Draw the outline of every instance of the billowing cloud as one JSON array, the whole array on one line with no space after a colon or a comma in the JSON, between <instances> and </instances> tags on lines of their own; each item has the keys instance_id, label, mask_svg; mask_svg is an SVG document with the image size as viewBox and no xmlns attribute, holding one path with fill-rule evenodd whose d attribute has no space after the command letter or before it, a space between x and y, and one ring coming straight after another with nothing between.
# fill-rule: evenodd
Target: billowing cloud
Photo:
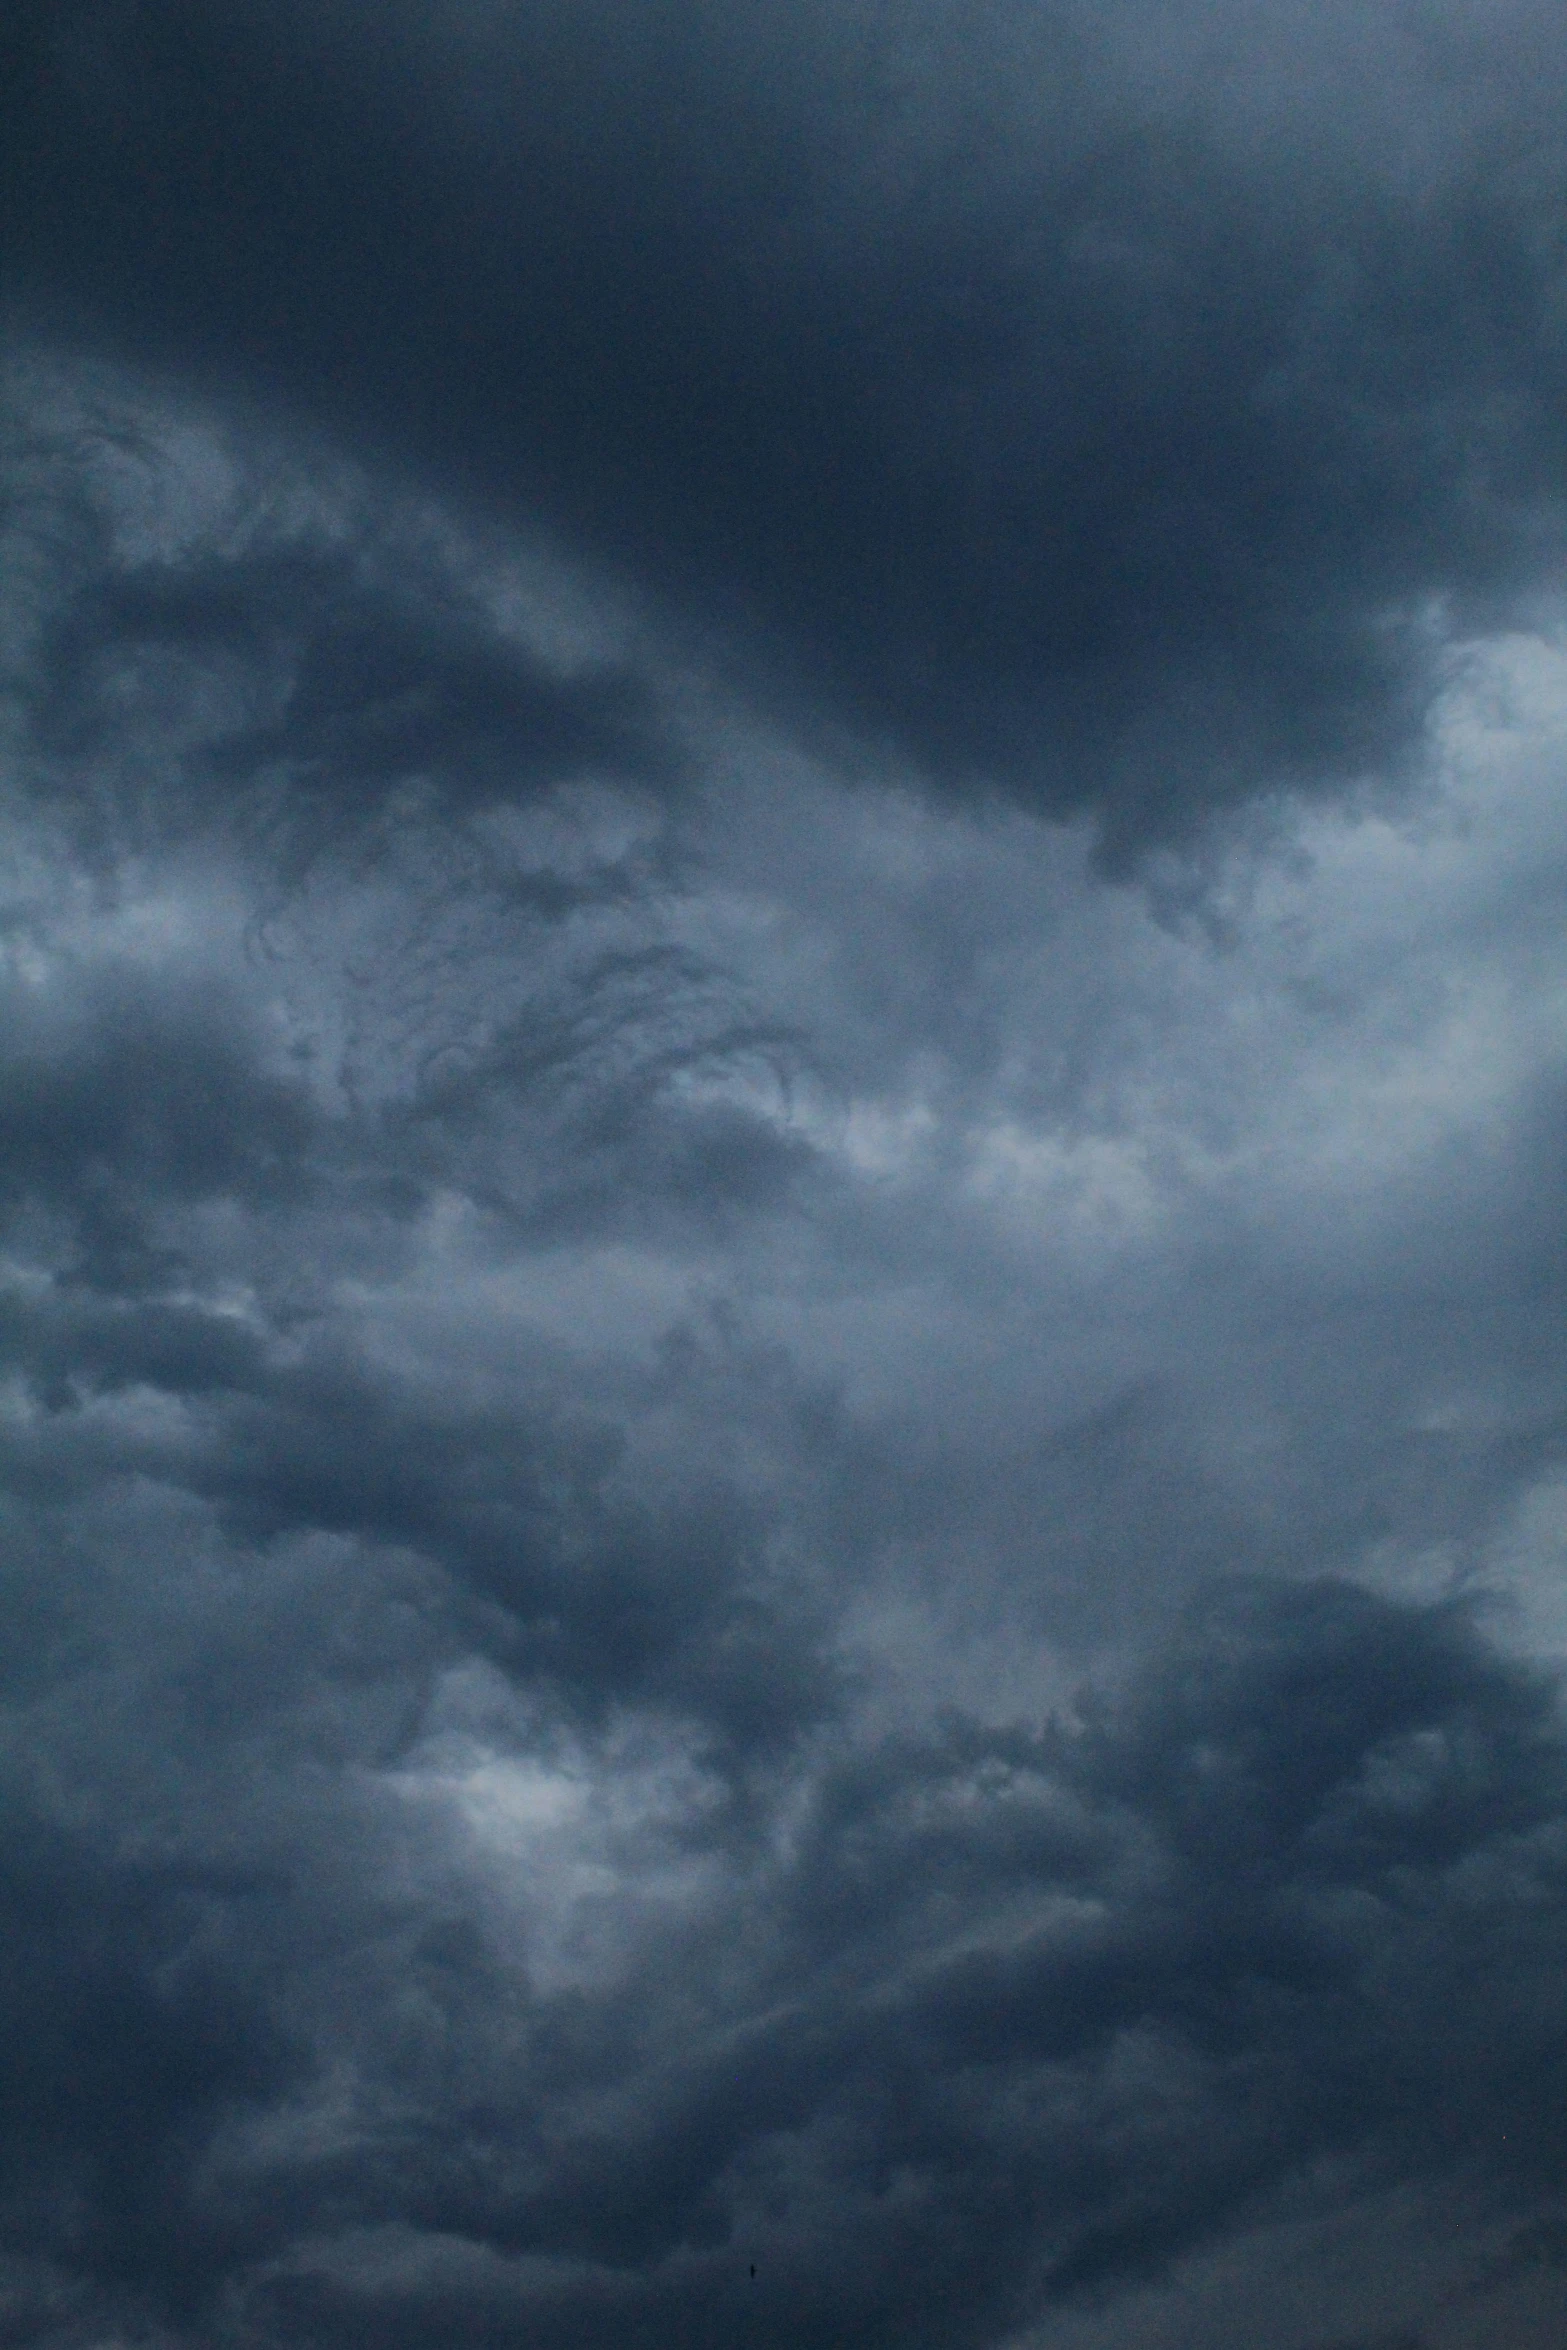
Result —
<instances>
[{"instance_id":1,"label":"billowing cloud","mask_svg":"<svg viewBox=\"0 0 1567 2350\"><path fill-rule=\"evenodd\" d=\"M1225 8L677 8L646 15L582 4L544 10L27 7L8 149L20 312L353 432L490 512L537 516L641 585L718 660L738 661L805 724L970 787L1015 789L1046 809L1095 809L1118 852L1263 786L1378 774L1407 747L1450 619L1527 600L1556 548L1561 330L1559 31L1549 11L1253 13ZM434 662L422 680L480 764L522 681ZM340 641L328 701L366 681L364 649Z\"/></svg>"},{"instance_id":2,"label":"billowing cloud","mask_svg":"<svg viewBox=\"0 0 1567 2350\"><path fill-rule=\"evenodd\" d=\"M1560 27L1545 13L1053 8L262 8L37 2L11 22L3 166L11 249L0 559L0 2332L42 2350L727 2343L927 2350L1543 2350L1561 2339L1567 1950L1567 1362L1563 1238L1567 665L1559 623Z\"/></svg>"}]
</instances>

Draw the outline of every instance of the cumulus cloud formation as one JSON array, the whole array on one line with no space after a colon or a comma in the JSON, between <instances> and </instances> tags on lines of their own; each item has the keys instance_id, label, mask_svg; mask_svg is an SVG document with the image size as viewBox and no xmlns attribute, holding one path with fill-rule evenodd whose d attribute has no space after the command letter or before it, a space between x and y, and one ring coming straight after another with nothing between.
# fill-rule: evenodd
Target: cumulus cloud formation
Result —
<instances>
[{"instance_id":1,"label":"cumulus cloud formation","mask_svg":"<svg viewBox=\"0 0 1567 2350\"><path fill-rule=\"evenodd\" d=\"M315 7L22 0L5 30L3 508L0 512L0 2331L39 2350L526 2343L1038 2350L1544 2350L1567 2323L1567 1771L1566 932L1567 643L1561 634L1562 32L1551 11L1130 7Z\"/></svg>"}]
</instances>

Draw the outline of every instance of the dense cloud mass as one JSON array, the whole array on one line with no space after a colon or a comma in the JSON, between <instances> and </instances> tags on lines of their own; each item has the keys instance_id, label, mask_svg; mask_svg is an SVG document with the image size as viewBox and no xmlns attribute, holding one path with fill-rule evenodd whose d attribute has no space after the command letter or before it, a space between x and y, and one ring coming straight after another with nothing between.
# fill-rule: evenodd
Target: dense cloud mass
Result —
<instances>
[{"instance_id":1,"label":"dense cloud mass","mask_svg":"<svg viewBox=\"0 0 1567 2350\"><path fill-rule=\"evenodd\" d=\"M1548 8L902 5L19 0L0 35L4 349L0 467L0 2340L31 2350L598 2350L1555 2350L1567 2325L1567 641L1561 618L1567 345L1567 31Z\"/></svg>"},{"instance_id":2,"label":"dense cloud mass","mask_svg":"<svg viewBox=\"0 0 1567 2350\"><path fill-rule=\"evenodd\" d=\"M491 511L534 516L637 581L798 715L969 788L1013 790L1044 810L1096 809L1120 854L1269 777L1313 784L1396 767L1419 720L1433 631L1528 597L1560 541L1563 172L1555 11L966 6L429 8L25 5L8 169L23 312L343 428Z\"/></svg>"}]
</instances>

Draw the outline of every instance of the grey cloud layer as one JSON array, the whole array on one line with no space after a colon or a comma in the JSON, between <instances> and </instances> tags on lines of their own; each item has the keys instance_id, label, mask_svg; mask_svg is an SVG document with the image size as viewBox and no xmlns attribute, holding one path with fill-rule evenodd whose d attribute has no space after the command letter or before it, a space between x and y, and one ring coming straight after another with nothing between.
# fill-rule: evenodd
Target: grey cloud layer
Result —
<instances>
[{"instance_id":1,"label":"grey cloud layer","mask_svg":"<svg viewBox=\"0 0 1567 2350\"><path fill-rule=\"evenodd\" d=\"M141 1669L80 1662L14 1722L27 1741L8 1761L7 2231L12 2250L70 2280L86 2324L160 2317L180 2338L402 2342L457 2328L485 2340L722 2339L740 2318L763 2341L981 2342L1060 2295L1146 2273L1336 2158L1340 2191L1455 2162L1526 2206L1558 2178L1564 1752L1549 1693L1447 1609L1401 1607L1333 1585L1239 1589L1211 1604L1117 1713L1074 1737L993 1732L955 1719L938 1735L819 1755L809 1807L780 1858L756 1842L747 1809L720 1798L676 1839L727 1859L698 1923L655 1924L616 1981L528 1992L513 1955L517 1916L551 1895L538 1849L515 1892L487 1894L365 1769L387 1727L375 1677L408 1698L419 1645L388 1640L388 1601L413 1619L418 1588L377 1589L364 1561L274 1557L245 1570L249 1591ZM161 1722L161 1786L133 1761L150 1705ZM61 1836L61 1784L93 1801L93 1827ZM33 2317L19 2288L20 2339L75 2340L70 2324ZM54 1783L49 1818L37 1824L26 1779L42 1767ZM62 1734L90 1688L95 1727ZM323 1645L301 1687L301 1631Z\"/></svg>"},{"instance_id":2,"label":"grey cloud layer","mask_svg":"<svg viewBox=\"0 0 1567 2350\"><path fill-rule=\"evenodd\" d=\"M1548 624L1560 458L1559 25L1542 16L846 8L232 9L115 4L16 12L4 165L13 257L0 552L0 2337L41 2350L330 2350L433 2342L1222 2350L1535 2350L1560 2338L1567 1888L1564 1103L1567 664Z\"/></svg>"},{"instance_id":3,"label":"grey cloud layer","mask_svg":"<svg viewBox=\"0 0 1567 2350\"><path fill-rule=\"evenodd\" d=\"M171 2342L704 2341L991 2343L1306 2205L1451 2175L1523 2263L1561 2169L1560 2012L1567 1762L1554 1688L1451 1600L1383 1598L1319 1571L1440 1552L1471 1563L1561 1456L1551 1060L1543 1030L1495 1101L1473 1071L1369 1189L1333 1136L1365 1136L1383 1050L1446 1069L1448 995L1556 981L1547 902L1497 943L1487 878L1560 852L1532 774L1476 877L1441 862L1453 829L1323 828L1320 884L1243 855L1225 945L1089 881L1082 844L840 792L759 746L754 780L665 802L632 762L449 792L252 746L255 708L289 711L333 608L298 597L283 646L262 624L196 640L155 697L120 644L51 663L76 613L129 610L150 558L87 534L53 587L21 686L4 1056L7 1581L8 2323L49 2350L150 2327ZM430 674L396 612L347 597L398 702ZM1123 1648L1120 1693L1041 1729L1046 1704L1109 1639ZM1346 1030L1366 1072L1315 1109L1315 1177L1284 1114L1318 1068L1344 1087ZM118 856L71 871L89 804L119 813ZM496 626L477 606L448 660L467 675ZM104 693L129 675L136 730L103 727ZM305 806L271 831L249 815L269 787ZM1506 1152L1464 1156L1479 1114L1502 1118ZM211 579L200 535L163 579ZM1395 1176L1400 1255L1376 1221Z\"/></svg>"},{"instance_id":4,"label":"grey cloud layer","mask_svg":"<svg viewBox=\"0 0 1567 2350\"><path fill-rule=\"evenodd\" d=\"M1121 852L1259 786L1349 779L1396 761L1424 701L1433 613L1516 601L1534 588L1558 538L1561 328L1559 33L1547 13L1251 19L1223 11L701 10L426 11L23 8L6 171L21 307L375 438L484 506L548 513L781 692L797 714L967 785L1009 781L1040 806L1096 808ZM466 708L495 715L497 682L468 680Z\"/></svg>"}]
</instances>

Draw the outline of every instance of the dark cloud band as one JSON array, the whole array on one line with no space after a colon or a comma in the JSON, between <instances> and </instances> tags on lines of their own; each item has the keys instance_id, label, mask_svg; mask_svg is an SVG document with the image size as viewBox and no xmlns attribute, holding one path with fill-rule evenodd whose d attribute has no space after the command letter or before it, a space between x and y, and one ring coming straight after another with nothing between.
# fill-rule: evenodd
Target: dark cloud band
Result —
<instances>
[{"instance_id":1,"label":"dark cloud band","mask_svg":"<svg viewBox=\"0 0 1567 2350\"><path fill-rule=\"evenodd\" d=\"M1411 39L1388 15L1303 36L1163 10L1026 22L1018 10L664 11L636 19L583 6L449 24L420 12L158 7L24 10L8 152L14 279L23 308L372 439L485 507L539 514L631 575L812 729L835 728L969 790L1001 785L1048 809L1096 808L1119 849L1263 787L1355 779L1394 761L1424 712L1433 613L1503 605L1534 588L1557 540L1560 148L1539 94L1559 65L1545 21L1517 12L1507 52L1463 12ZM443 676L487 740L512 685ZM1366 96L1378 74L1395 77L1397 109Z\"/></svg>"}]
</instances>

